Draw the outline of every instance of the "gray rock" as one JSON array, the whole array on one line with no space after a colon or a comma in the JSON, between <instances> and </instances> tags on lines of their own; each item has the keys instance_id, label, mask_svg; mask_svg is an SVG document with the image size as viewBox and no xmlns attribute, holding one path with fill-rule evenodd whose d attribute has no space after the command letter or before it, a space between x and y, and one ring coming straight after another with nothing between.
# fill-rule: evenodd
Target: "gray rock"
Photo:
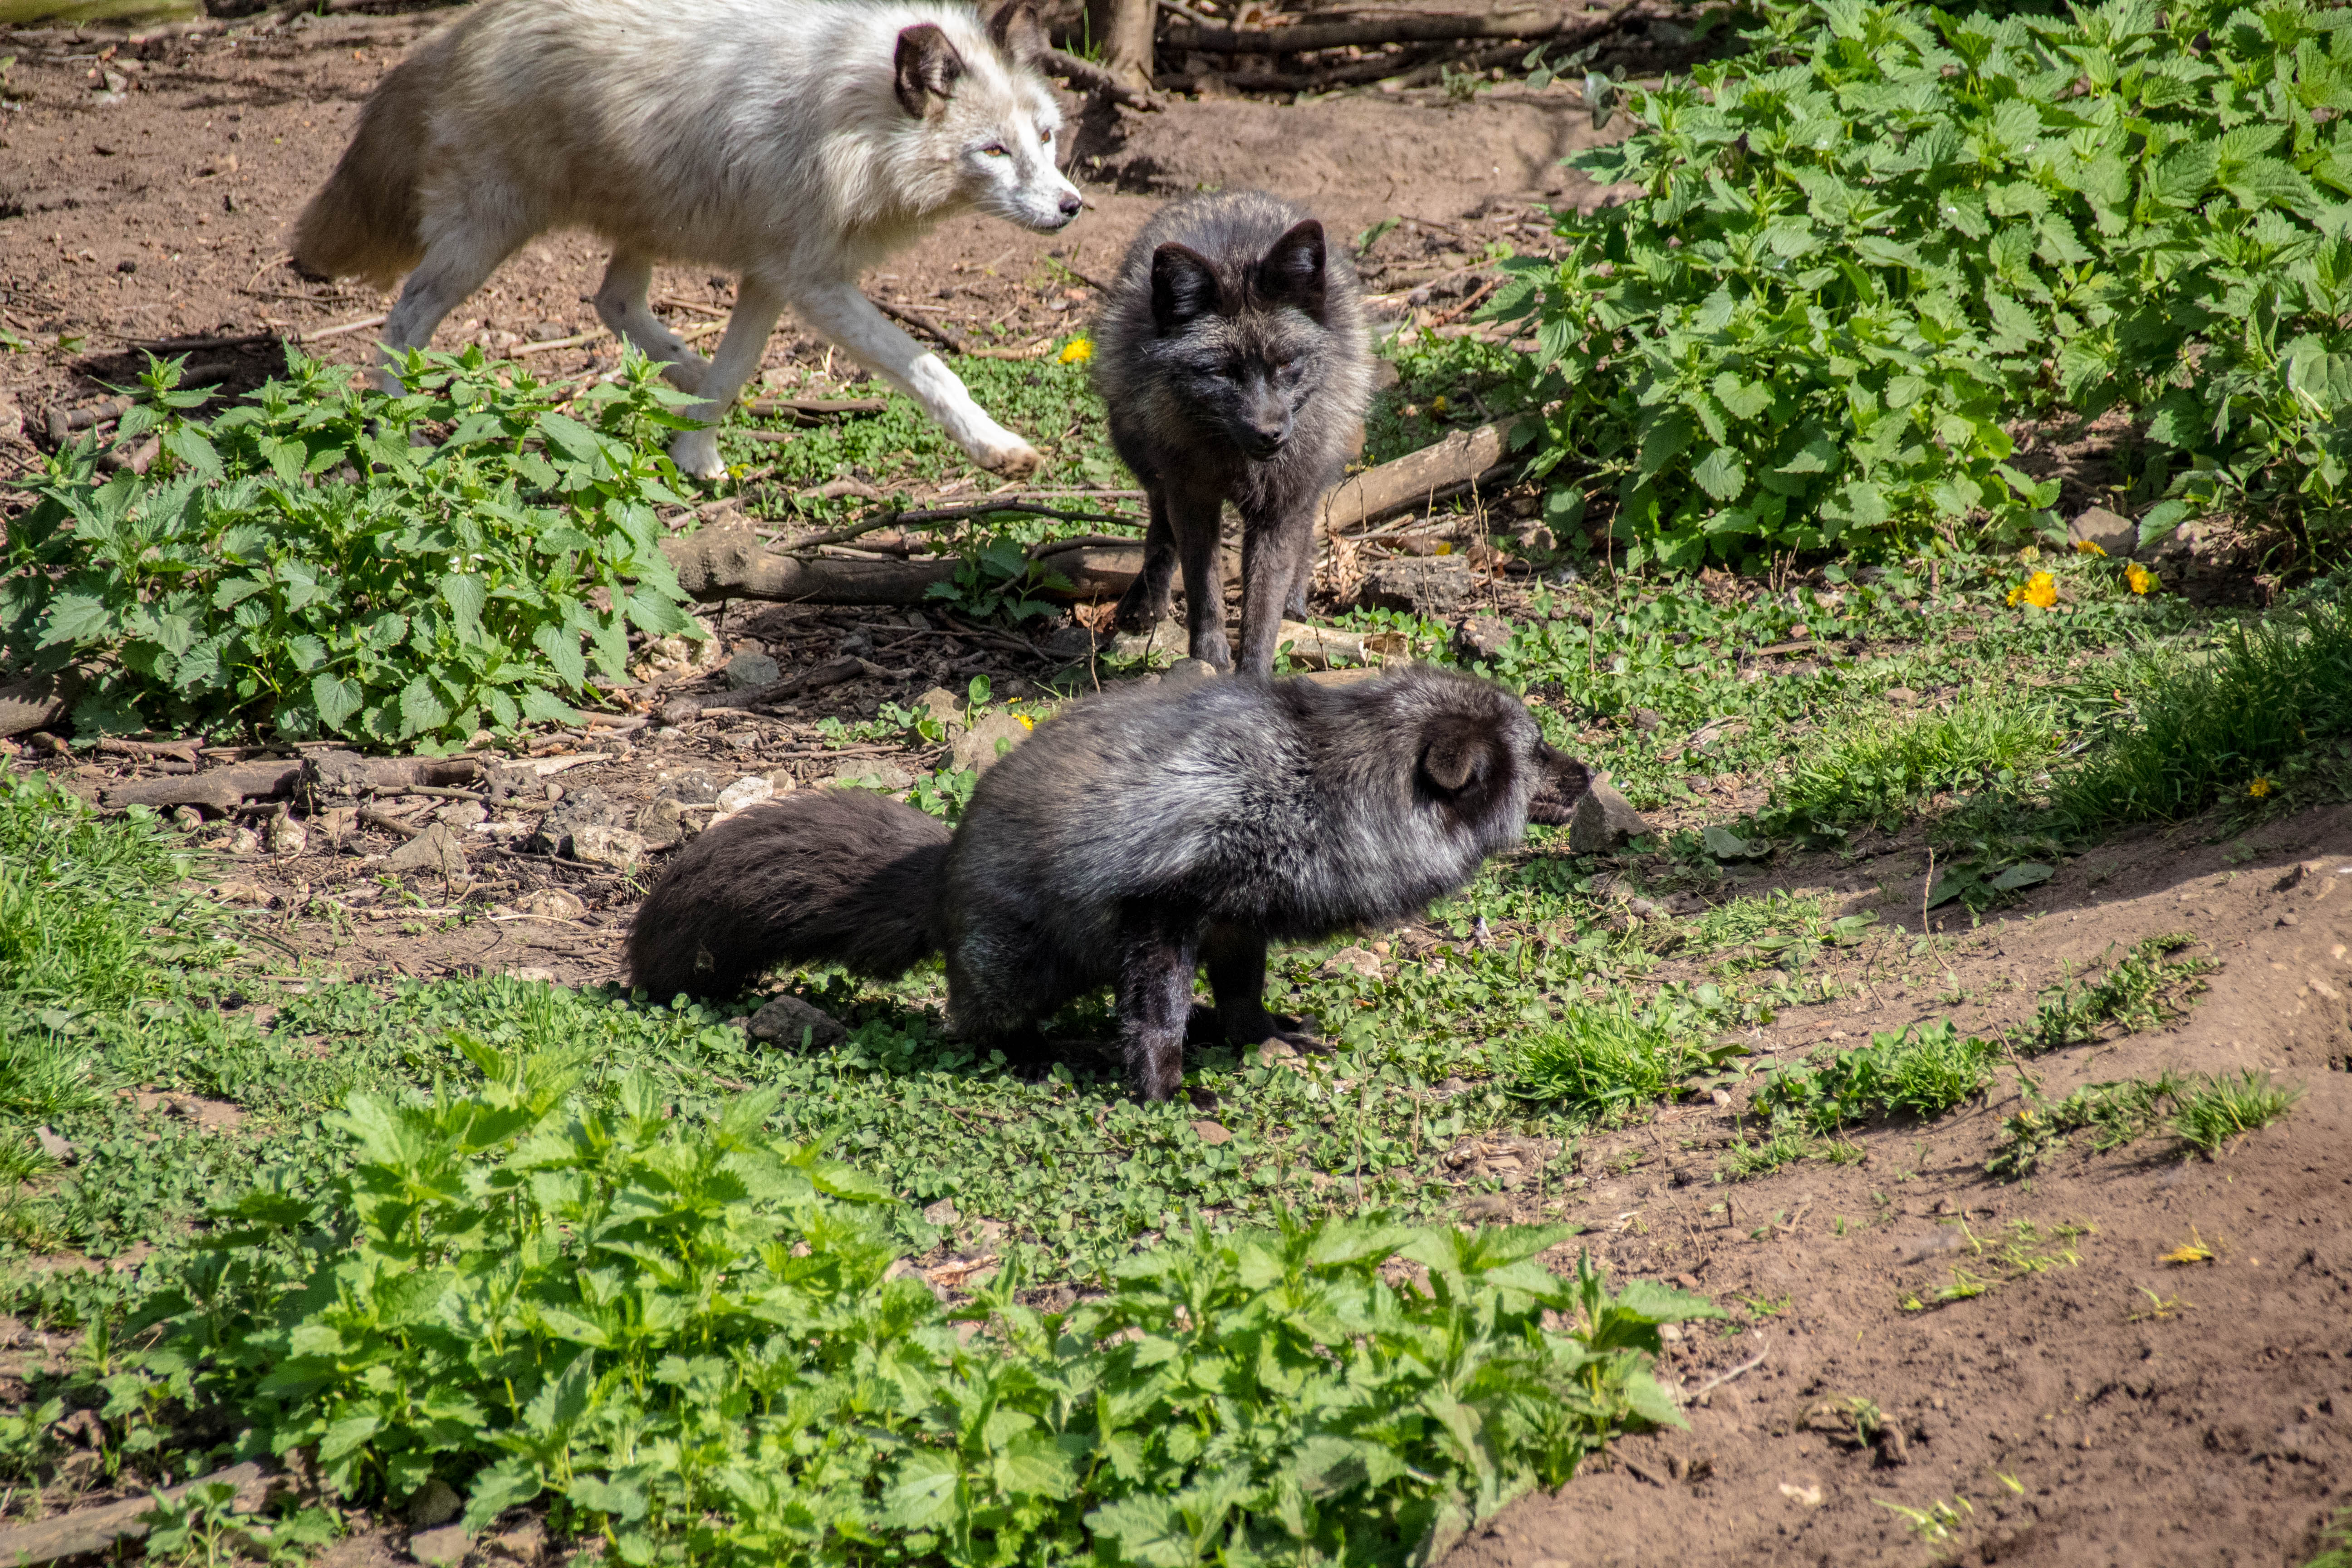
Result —
<instances>
[{"instance_id":1,"label":"gray rock","mask_svg":"<svg viewBox=\"0 0 2352 1568\"><path fill-rule=\"evenodd\" d=\"M1456 627L1454 641L1457 657L1466 661L1486 661L1495 659L1508 646L1515 631L1507 621L1495 616L1480 615L1465 618Z\"/></svg>"},{"instance_id":2,"label":"gray rock","mask_svg":"<svg viewBox=\"0 0 2352 1568\"><path fill-rule=\"evenodd\" d=\"M35 1141L44 1154L60 1165L70 1166L78 1163L78 1153L71 1144L45 1123L36 1128L34 1133Z\"/></svg>"},{"instance_id":3,"label":"gray rock","mask_svg":"<svg viewBox=\"0 0 2352 1568\"><path fill-rule=\"evenodd\" d=\"M1650 833L1653 829L1619 793L1601 779L1595 779L1578 805L1571 820L1570 847L1574 854L1607 854L1622 848L1632 839Z\"/></svg>"},{"instance_id":4,"label":"gray rock","mask_svg":"<svg viewBox=\"0 0 2352 1568\"><path fill-rule=\"evenodd\" d=\"M463 1500L448 1483L437 1477L428 1479L409 1500L403 1510L404 1521L414 1530L424 1530L445 1524L457 1518L462 1510Z\"/></svg>"},{"instance_id":5,"label":"gray rock","mask_svg":"<svg viewBox=\"0 0 2352 1568\"><path fill-rule=\"evenodd\" d=\"M464 1561L472 1547L472 1536L459 1524L449 1524L412 1534L407 1546L409 1556L418 1563L455 1568Z\"/></svg>"},{"instance_id":6,"label":"gray rock","mask_svg":"<svg viewBox=\"0 0 2352 1568\"><path fill-rule=\"evenodd\" d=\"M620 827L627 821L624 808L595 786L588 786L568 795L542 816L530 847L538 852L567 856L572 855L572 841L577 829L583 826Z\"/></svg>"},{"instance_id":7,"label":"gray rock","mask_svg":"<svg viewBox=\"0 0 2352 1568\"><path fill-rule=\"evenodd\" d=\"M465 846L458 835L444 825L436 823L387 857L384 865L389 870L425 872L449 878L463 875L466 869Z\"/></svg>"},{"instance_id":8,"label":"gray rock","mask_svg":"<svg viewBox=\"0 0 2352 1568\"><path fill-rule=\"evenodd\" d=\"M776 660L764 653L747 652L736 655L724 666L723 674L726 686L732 690L754 689L774 684L782 679L781 668Z\"/></svg>"},{"instance_id":9,"label":"gray rock","mask_svg":"<svg viewBox=\"0 0 2352 1568\"><path fill-rule=\"evenodd\" d=\"M961 1215L952 1197L939 1199L922 1210L921 1215L926 1222L936 1226L951 1227L959 1222Z\"/></svg>"},{"instance_id":10,"label":"gray rock","mask_svg":"<svg viewBox=\"0 0 2352 1568\"><path fill-rule=\"evenodd\" d=\"M915 706L936 720L947 730L953 731L964 727L966 721L962 699L944 688L933 687L919 696Z\"/></svg>"},{"instance_id":11,"label":"gray rock","mask_svg":"<svg viewBox=\"0 0 2352 1568\"><path fill-rule=\"evenodd\" d=\"M264 847L271 856L285 857L301 854L307 847L308 830L302 822L288 814L281 805L278 812L268 819L262 830Z\"/></svg>"},{"instance_id":12,"label":"gray rock","mask_svg":"<svg viewBox=\"0 0 2352 1568\"><path fill-rule=\"evenodd\" d=\"M2078 514L2068 525L2069 544L2093 543L2109 557L2125 558L2136 553L2138 542L2138 528L2135 522L2105 508L2094 506Z\"/></svg>"},{"instance_id":13,"label":"gray rock","mask_svg":"<svg viewBox=\"0 0 2352 1568\"><path fill-rule=\"evenodd\" d=\"M1425 616L1446 616L1465 605L1474 587L1472 568L1466 555L1448 554L1424 557L1400 556L1381 563L1369 573L1361 595L1365 602L1377 606L1410 610Z\"/></svg>"},{"instance_id":14,"label":"gray rock","mask_svg":"<svg viewBox=\"0 0 2352 1568\"><path fill-rule=\"evenodd\" d=\"M1166 671L1164 680L1169 687L1181 689L1203 684L1217 678L1216 668L1203 660L1188 657L1178 660Z\"/></svg>"},{"instance_id":15,"label":"gray rock","mask_svg":"<svg viewBox=\"0 0 2352 1568\"><path fill-rule=\"evenodd\" d=\"M1139 633L1120 633L1112 639L1108 652L1119 659L1133 659L1144 657L1148 653L1157 658L1175 658L1184 657L1189 649L1189 633L1181 623L1171 618L1162 620L1155 626Z\"/></svg>"},{"instance_id":16,"label":"gray rock","mask_svg":"<svg viewBox=\"0 0 2352 1568\"><path fill-rule=\"evenodd\" d=\"M707 772L698 768L680 773L660 785L655 797L673 799L682 805L710 805L716 802L722 786L718 779Z\"/></svg>"},{"instance_id":17,"label":"gray rock","mask_svg":"<svg viewBox=\"0 0 2352 1568\"><path fill-rule=\"evenodd\" d=\"M579 861L623 871L630 870L642 859L647 847L645 838L632 829L585 823L573 830L572 857Z\"/></svg>"},{"instance_id":18,"label":"gray rock","mask_svg":"<svg viewBox=\"0 0 2352 1568\"><path fill-rule=\"evenodd\" d=\"M1075 661L1087 658L1095 652L1097 645L1095 634L1082 626L1072 625L1058 628L1041 644L1044 653L1057 660Z\"/></svg>"},{"instance_id":19,"label":"gray rock","mask_svg":"<svg viewBox=\"0 0 2352 1568\"><path fill-rule=\"evenodd\" d=\"M746 1024L746 1033L753 1039L791 1047L801 1045L804 1037L813 1048L830 1049L845 1043L848 1030L828 1014L798 997L782 994L766 1003Z\"/></svg>"},{"instance_id":20,"label":"gray rock","mask_svg":"<svg viewBox=\"0 0 2352 1568\"><path fill-rule=\"evenodd\" d=\"M634 827L647 850L669 847L680 842L685 836L683 815L677 799L657 798L642 807L635 820Z\"/></svg>"},{"instance_id":21,"label":"gray rock","mask_svg":"<svg viewBox=\"0 0 2352 1568\"><path fill-rule=\"evenodd\" d=\"M1030 731L1028 726L1009 713L996 713L989 716L971 728L957 735L953 744L953 763L959 768L983 770L994 763L1000 753L999 742L1005 742L1005 750L1025 739Z\"/></svg>"},{"instance_id":22,"label":"gray rock","mask_svg":"<svg viewBox=\"0 0 2352 1568\"><path fill-rule=\"evenodd\" d=\"M435 809L432 815L436 820L460 831L467 829L488 819L488 810L479 801L462 801L451 803Z\"/></svg>"}]
</instances>

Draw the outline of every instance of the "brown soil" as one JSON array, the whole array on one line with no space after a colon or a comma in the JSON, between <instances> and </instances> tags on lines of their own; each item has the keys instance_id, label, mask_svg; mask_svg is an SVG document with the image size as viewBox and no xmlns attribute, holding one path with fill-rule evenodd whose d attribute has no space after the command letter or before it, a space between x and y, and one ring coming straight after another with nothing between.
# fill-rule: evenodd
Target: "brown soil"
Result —
<instances>
[{"instance_id":1,"label":"brown soil","mask_svg":"<svg viewBox=\"0 0 2352 1568\"><path fill-rule=\"evenodd\" d=\"M1842 998L1790 1012L1750 1040L1762 1060L1946 1016L1976 1031L2022 1022L2042 988L2142 937L2187 928L2220 966L2191 1012L2171 1027L2054 1054L2033 1067L2044 1094L2157 1071L2270 1068L2307 1092L2289 1117L2211 1162L2182 1159L2163 1135L2108 1155L2066 1154L2028 1184L1998 1184L1982 1169L2019 1089L1932 1124L1864 1130L1860 1164L1804 1163L1746 1184L1716 1180L1745 1093L1588 1142L1571 1177L1470 1200L1465 1212L1577 1221L1614 1275L1684 1279L1740 1311L1736 1337L1702 1324L1669 1350L1667 1373L1689 1390L1764 1357L1696 1401L1689 1430L1638 1440L1555 1497L1525 1500L1450 1559L1465 1565L1988 1562L2300 1564L2352 1483L2352 811L2335 809L2209 842L2198 828L2149 836L2084 857L2019 908L1914 952L1923 851L1893 843L1855 864L1802 863L1738 889L1811 890L1915 930L1824 957ZM375 315L388 301L371 290L304 283L282 266L283 231L338 153L365 89L435 18L341 16L236 43L215 37L100 54L70 35L18 36L0 125L0 312L43 352L0 358L0 393L15 393L31 426L128 372L127 338L325 327ZM1047 275L1045 251L1097 278L1160 199L1199 185L1265 184L1310 200L1348 234L1391 215L1415 218L1375 250L1371 282L1401 311L1413 286L1463 266L1496 239L1531 247L1530 202L1601 198L1550 161L1594 135L1565 88L1454 103L1441 91L1357 95L1308 104L1176 100L1162 116L1090 121L1076 154L1097 210L1054 241L977 219L948 225L868 284L1041 334L1087 309L1087 294ZM365 831L282 861L251 853L224 868L289 944L357 978L526 969L580 984L612 980L636 881L478 839L464 884L410 880L405 907L375 882L395 837ZM864 716L913 689L856 683L763 719L547 740L543 752L604 754L548 782L636 805L677 773L827 774L858 762L815 750L819 716ZM875 611L795 609L731 616L721 632L803 668L860 635L889 663L952 687L982 671L1007 695L1055 667L1002 640ZM585 329L601 256L576 236L536 243L443 330L503 348ZM2072 1262L2021 1275L1995 1261L2017 1225L2086 1226ZM1902 1442L1856 1446L1832 1416L1851 1398L1875 1404ZM1953 1281L1955 1267L2001 1282L1985 1294L1912 1313L1899 1303ZM656 296L723 305L725 281L673 270ZM1883 1503L1954 1509L1951 1540L1927 1540ZM58 765L85 792L139 771L109 760ZM275 368L274 351L221 351L237 387ZM537 362L569 375L610 354L610 342ZM2158 1261L2194 1235L2217 1252L2208 1264ZM578 915L536 913L550 888L581 898ZM358 359L368 339L359 332L319 345L331 358ZM771 365L823 352L780 332ZM1734 809L1753 789L1729 780L1716 803ZM1704 962L1677 959L1663 973L1704 979ZM443 801L381 803L422 814ZM202 830L226 848L233 823Z\"/></svg>"}]
</instances>

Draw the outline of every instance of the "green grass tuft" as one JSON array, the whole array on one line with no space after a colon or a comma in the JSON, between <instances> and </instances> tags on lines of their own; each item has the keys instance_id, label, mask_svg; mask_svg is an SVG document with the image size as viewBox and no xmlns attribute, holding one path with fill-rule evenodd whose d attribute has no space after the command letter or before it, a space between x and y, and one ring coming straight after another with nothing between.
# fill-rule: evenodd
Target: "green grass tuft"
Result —
<instances>
[{"instance_id":1,"label":"green grass tuft","mask_svg":"<svg viewBox=\"0 0 2352 1568\"><path fill-rule=\"evenodd\" d=\"M2057 742L2055 716L2044 704L2010 691L1979 690L1937 712L1865 720L1843 731L1814 755L1796 758L1790 775L1774 791L1775 808L1796 823L1824 826L1867 820L1888 826L1939 794L1987 790L2011 792L2054 756Z\"/></svg>"},{"instance_id":2,"label":"green grass tuft","mask_svg":"<svg viewBox=\"0 0 2352 1568\"><path fill-rule=\"evenodd\" d=\"M2245 1069L2236 1074L2206 1079L2198 1086L2177 1097L2169 1128L2185 1144L2211 1159L2233 1141L2281 1120L2305 1091L2299 1086L2275 1084L2267 1071Z\"/></svg>"},{"instance_id":3,"label":"green grass tuft","mask_svg":"<svg viewBox=\"0 0 2352 1568\"><path fill-rule=\"evenodd\" d=\"M1600 1121L1622 1121L1638 1110L1670 1095L1695 1073L1719 1064L1724 1053L1702 1048L1662 1019L1641 1015L1622 1004L1612 1006L1571 1005L1559 1023L1539 1031L1519 1047L1509 1070L1513 1091L1524 1098L1556 1102L1564 1111Z\"/></svg>"},{"instance_id":4,"label":"green grass tuft","mask_svg":"<svg viewBox=\"0 0 2352 1568\"><path fill-rule=\"evenodd\" d=\"M1925 1120L1938 1116L1982 1092L1992 1081L1992 1067L2002 1052L2000 1041L1961 1036L1949 1020L1894 1033L1875 1033L1866 1047L1819 1054L1811 1063L1773 1071L1754 1096L1754 1107L1815 1134L1828 1134L1873 1118L1900 1112Z\"/></svg>"}]
</instances>

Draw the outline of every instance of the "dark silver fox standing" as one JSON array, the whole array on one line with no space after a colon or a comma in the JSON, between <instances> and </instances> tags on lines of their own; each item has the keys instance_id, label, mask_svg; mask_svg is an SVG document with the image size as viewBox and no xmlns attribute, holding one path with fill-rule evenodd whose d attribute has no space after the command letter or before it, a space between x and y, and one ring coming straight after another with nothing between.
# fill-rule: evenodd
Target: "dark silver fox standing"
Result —
<instances>
[{"instance_id":1,"label":"dark silver fox standing","mask_svg":"<svg viewBox=\"0 0 2352 1568\"><path fill-rule=\"evenodd\" d=\"M1223 669L1233 665L1224 629L1220 552L1223 503L1233 501L1243 518L1243 610L1239 668L1246 674L1270 674L1284 610L1304 612L1317 504L1359 447L1372 380L1360 285L1343 250L1328 250L1321 224L1301 206L1262 192L1189 198L1163 208L1143 229L1124 259L1097 331L1095 381L1108 405L1112 441L1150 498L1143 570L1118 605L1117 625L1133 632L1155 624L1168 606L1172 570L1182 563L1191 654Z\"/></svg>"},{"instance_id":2,"label":"dark silver fox standing","mask_svg":"<svg viewBox=\"0 0 2352 1568\"><path fill-rule=\"evenodd\" d=\"M730 994L772 965L831 961L873 977L894 978L935 951L946 953L949 1025L960 1037L1019 1042L1066 1003L1105 984L1114 986L1125 1061L1139 1093L1160 1100L1179 1089L1195 966L1206 965L1223 1035L1250 1044L1277 1031L1262 998L1268 941L1305 941L1399 918L1466 882L1486 856L1517 840L1528 821L1564 823L1590 783L1584 765L1549 746L1522 704L1500 687L1451 672L1416 667L1339 689L1302 681L1216 681L1180 691L1137 688L1076 702L985 773L955 834L915 809L863 791L826 790L751 809L703 833L680 856L638 911L628 942L633 981L657 996Z\"/></svg>"}]
</instances>

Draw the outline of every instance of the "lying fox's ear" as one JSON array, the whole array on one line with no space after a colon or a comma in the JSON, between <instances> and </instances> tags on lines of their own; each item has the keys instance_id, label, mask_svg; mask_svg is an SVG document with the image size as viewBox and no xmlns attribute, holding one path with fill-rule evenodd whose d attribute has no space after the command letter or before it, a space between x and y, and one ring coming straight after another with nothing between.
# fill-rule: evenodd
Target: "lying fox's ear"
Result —
<instances>
[{"instance_id":1,"label":"lying fox's ear","mask_svg":"<svg viewBox=\"0 0 2352 1568\"><path fill-rule=\"evenodd\" d=\"M1578 759L1545 744L1538 746L1537 760L1539 774L1537 788L1529 802L1528 821L1544 826L1568 826L1579 803L1591 788L1592 775L1589 767Z\"/></svg>"},{"instance_id":2,"label":"lying fox's ear","mask_svg":"<svg viewBox=\"0 0 2352 1568\"><path fill-rule=\"evenodd\" d=\"M988 21L987 31L992 40L1018 66L1033 66L1046 55L1048 45L1032 0L1005 0Z\"/></svg>"},{"instance_id":3,"label":"lying fox's ear","mask_svg":"<svg viewBox=\"0 0 2352 1568\"><path fill-rule=\"evenodd\" d=\"M1152 264L1152 308L1155 325L1164 335L1202 316L1216 311L1221 305L1221 287L1213 265L1200 254L1181 244L1170 242L1156 247Z\"/></svg>"},{"instance_id":4,"label":"lying fox's ear","mask_svg":"<svg viewBox=\"0 0 2352 1568\"><path fill-rule=\"evenodd\" d=\"M1293 305L1318 322L1323 322L1326 295L1326 240L1321 223L1310 217L1285 232L1258 264L1255 281L1258 293L1270 303Z\"/></svg>"},{"instance_id":5,"label":"lying fox's ear","mask_svg":"<svg viewBox=\"0 0 2352 1568\"><path fill-rule=\"evenodd\" d=\"M924 119L940 113L964 70L964 62L945 32L934 24L923 23L904 28L898 35L896 47L894 91L900 104L909 115Z\"/></svg>"},{"instance_id":6,"label":"lying fox's ear","mask_svg":"<svg viewBox=\"0 0 2352 1568\"><path fill-rule=\"evenodd\" d=\"M1427 784L1444 795L1457 795L1487 780L1496 772L1500 759L1500 746L1489 728L1461 715L1447 715L1431 723L1425 731L1421 772Z\"/></svg>"}]
</instances>

